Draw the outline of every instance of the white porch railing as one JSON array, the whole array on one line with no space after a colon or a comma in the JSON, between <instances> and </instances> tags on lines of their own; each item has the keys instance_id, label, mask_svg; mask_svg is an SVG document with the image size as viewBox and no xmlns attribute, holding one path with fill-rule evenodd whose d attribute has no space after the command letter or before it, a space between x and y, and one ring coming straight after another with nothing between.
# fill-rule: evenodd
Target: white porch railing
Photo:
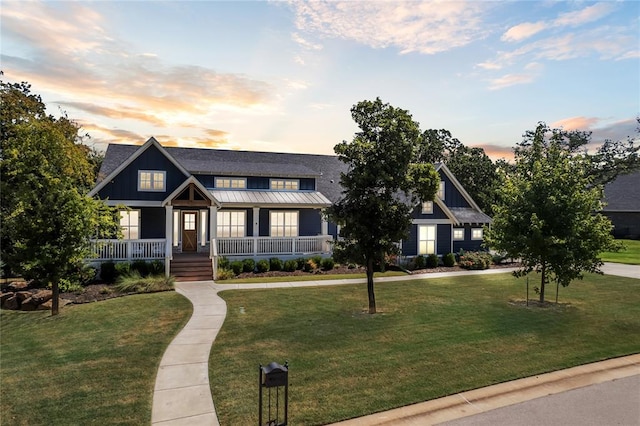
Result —
<instances>
[{"instance_id":1,"label":"white porch railing","mask_svg":"<svg viewBox=\"0 0 640 426\"><path fill-rule=\"evenodd\" d=\"M329 242L332 240L332 236L323 235L319 236L285 237L253 237L231 238L218 238L213 240L211 246L216 245L218 256L237 255L266 255L289 254L299 254L328 253L330 250Z\"/></svg>"},{"instance_id":2,"label":"white porch railing","mask_svg":"<svg viewBox=\"0 0 640 426\"><path fill-rule=\"evenodd\" d=\"M93 260L132 260L165 259L166 239L147 239L129 240L107 239L91 240L90 245L91 250L94 255Z\"/></svg>"}]
</instances>

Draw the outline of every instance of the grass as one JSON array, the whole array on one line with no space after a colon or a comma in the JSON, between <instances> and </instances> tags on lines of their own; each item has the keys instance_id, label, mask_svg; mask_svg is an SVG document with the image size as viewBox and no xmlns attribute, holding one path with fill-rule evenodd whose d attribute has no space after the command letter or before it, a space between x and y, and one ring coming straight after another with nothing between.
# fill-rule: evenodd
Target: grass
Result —
<instances>
[{"instance_id":1,"label":"grass","mask_svg":"<svg viewBox=\"0 0 640 426\"><path fill-rule=\"evenodd\" d=\"M157 370L161 357L172 338L192 314L189 301L174 292L165 292L123 297L102 302L65 307L57 317L51 317L48 311L31 312L1 311L0 318L1 345L0 404L3 425L74 425L105 424L136 425L150 424L153 392Z\"/></svg>"},{"instance_id":2,"label":"grass","mask_svg":"<svg viewBox=\"0 0 640 426\"><path fill-rule=\"evenodd\" d=\"M619 240L624 244L624 248L618 252L605 252L601 254L602 261L608 262L621 263L625 264L640 265L640 240Z\"/></svg>"},{"instance_id":3,"label":"grass","mask_svg":"<svg viewBox=\"0 0 640 426\"><path fill-rule=\"evenodd\" d=\"M175 277L165 277L165 275L153 275L142 277L138 271L133 271L128 274L118 277L115 286L118 291L123 292L128 292L147 293L152 292L165 291L173 289L175 284Z\"/></svg>"},{"instance_id":4,"label":"grass","mask_svg":"<svg viewBox=\"0 0 640 426\"><path fill-rule=\"evenodd\" d=\"M366 273L354 273L352 274L320 274L298 275L275 277L238 278L216 281L217 285L218 284L258 283L287 282L313 281L347 279L353 279L366 278ZM383 273L375 272L373 277L403 276L407 274L405 272L397 271L387 271Z\"/></svg>"},{"instance_id":5,"label":"grass","mask_svg":"<svg viewBox=\"0 0 640 426\"><path fill-rule=\"evenodd\" d=\"M545 308L524 306L511 301L525 298L525 282L507 274L500 274L378 284L375 290L380 314L366 315L366 285L262 290L234 290L220 293L227 303L227 318L212 348L209 363L212 392L221 424L257 424L258 365L290 360L290 424L324 424L376 412L488 385L595 361L640 352L640 280L608 276L590 275L560 290L559 305ZM554 287L547 291L548 300L555 300Z\"/></svg>"}]
</instances>

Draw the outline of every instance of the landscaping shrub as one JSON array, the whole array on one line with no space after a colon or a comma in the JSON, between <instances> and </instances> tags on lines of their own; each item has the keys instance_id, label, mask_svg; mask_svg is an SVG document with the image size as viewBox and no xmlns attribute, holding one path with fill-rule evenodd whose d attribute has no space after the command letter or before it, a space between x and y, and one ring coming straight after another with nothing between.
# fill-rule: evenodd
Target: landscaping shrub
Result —
<instances>
[{"instance_id":1,"label":"landscaping shrub","mask_svg":"<svg viewBox=\"0 0 640 426\"><path fill-rule=\"evenodd\" d=\"M223 256L218 258L218 266L220 269L224 269L229 270L230 268L230 263L229 259Z\"/></svg>"},{"instance_id":2,"label":"landscaping shrub","mask_svg":"<svg viewBox=\"0 0 640 426\"><path fill-rule=\"evenodd\" d=\"M306 272L313 272L317 270L318 269L318 265L314 260L312 257L305 262L303 270Z\"/></svg>"},{"instance_id":3,"label":"landscaping shrub","mask_svg":"<svg viewBox=\"0 0 640 426\"><path fill-rule=\"evenodd\" d=\"M246 273L253 272L254 272L255 268L255 260L250 258L249 258L242 260L243 266L243 272L248 272Z\"/></svg>"},{"instance_id":4,"label":"landscaping shrub","mask_svg":"<svg viewBox=\"0 0 640 426\"><path fill-rule=\"evenodd\" d=\"M153 260L153 261L149 263L149 274L152 275L157 275L164 274L165 270L165 266L163 261L159 260Z\"/></svg>"},{"instance_id":5,"label":"landscaping shrub","mask_svg":"<svg viewBox=\"0 0 640 426\"><path fill-rule=\"evenodd\" d=\"M282 260L281 260L278 258L270 258L269 261L270 270L273 271L278 271L282 270L283 264Z\"/></svg>"},{"instance_id":6,"label":"landscaping shrub","mask_svg":"<svg viewBox=\"0 0 640 426\"><path fill-rule=\"evenodd\" d=\"M262 259L263 260L259 260L256 265L257 271L260 273L268 272L270 269L270 264L268 260Z\"/></svg>"},{"instance_id":7,"label":"landscaping shrub","mask_svg":"<svg viewBox=\"0 0 640 426\"><path fill-rule=\"evenodd\" d=\"M137 260L133 262L132 262L130 267L131 271L136 271L143 277L145 277L149 275L149 266L147 262L143 260Z\"/></svg>"},{"instance_id":8,"label":"landscaping shrub","mask_svg":"<svg viewBox=\"0 0 640 426\"><path fill-rule=\"evenodd\" d=\"M431 254L427 256L426 261L426 266L429 268L436 268L439 264L439 259L437 255L435 254Z\"/></svg>"},{"instance_id":9,"label":"landscaping shrub","mask_svg":"<svg viewBox=\"0 0 640 426\"><path fill-rule=\"evenodd\" d=\"M243 262L238 260L239 261L233 261L230 266L232 270L235 275L238 275L243 272L244 266Z\"/></svg>"},{"instance_id":10,"label":"landscaping shrub","mask_svg":"<svg viewBox=\"0 0 640 426\"><path fill-rule=\"evenodd\" d=\"M492 261L492 257L490 253L486 252L466 252L465 254L460 256L459 265L463 268L471 270L477 270L488 269L490 266Z\"/></svg>"},{"instance_id":11,"label":"landscaping shrub","mask_svg":"<svg viewBox=\"0 0 640 426\"><path fill-rule=\"evenodd\" d=\"M314 262L316 266L316 268L320 268L322 264L322 260L323 260L322 256L316 255L311 258Z\"/></svg>"},{"instance_id":12,"label":"landscaping shrub","mask_svg":"<svg viewBox=\"0 0 640 426\"><path fill-rule=\"evenodd\" d=\"M234 278L235 276L234 272L232 270L226 269L218 268L217 272L217 276L216 280L220 281Z\"/></svg>"},{"instance_id":13,"label":"landscaping shrub","mask_svg":"<svg viewBox=\"0 0 640 426\"><path fill-rule=\"evenodd\" d=\"M76 292L84 290L82 286L78 281L70 279L63 278L58 281L59 292L64 293L69 293Z\"/></svg>"},{"instance_id":14,"label":"landscaping shrub","mask_svg":"<svg viewBox=\"0 0 640 426\"><path fill-rule=\"evenodd\" d=\"M426 260L424 256L423 255L419 255L415 257L414 260L415 269L424 269L424 268L426 264Z\"/></svg>"},{"instance_id":15,"label":"landscaping shrub","mask_svg":"<svg viewBox=\"0 0 640 426\"><path fill-rule=\"evenodd\" d=\"M128 275L131 271L131 264L127 262L122 262L120 263L116 263L115 267L115 271L116 279L116 281L118 277Z\"/></svg>"},{"instance_id":16,"label":"landscaping shrub","mask_svg":"<svg viewBox=\"0 0 640 426\"><path fill-rule=\"evenodd\" d=\"M302 257L297 259L296 258L297 267L295 267L299 270L303 270L306 263L307 259L306 259Z\"/></svg>"},{"instance_id":17,"label":"landscaping shrub","mask_svg":"<svg viewBox=\"0 0 640 426\"><path fill-rule=\"evenodd\" d=\"M138 271L134 270L128 274L118 277L115 286L116 289L121 292L140 292L138 293L163 291L174 289L174 278L161 275L142 277Z\"/></svg>"},{"instance_id":18,"label":"landscaping shrub","mask_svg":"<svg viewBox=\"0 0 640 426\"><path fill-rule=\"evenodd\" d=\"M501 254L495 254L493 255L492 256L492 263L498 265L502 263L506 258L507 257Z\"/></svg>"},{"instance_id":19,"label":"landscaping shrub","mask_svg":"<svg viewBox=\"0 0 640 426\"><path fill-rule=\"evenodd\" d=\"M284 262L283 269L284 271L289 272L294 272L297 268L298 263L297 262L296 260L287 260Z\"/></svg>"},{"instance_id":20,"label":"landscaping shrub","mask_svg":"<svg viewBox=\"0 0 640 426\"><path fill-rule=\"evenodd\" d=\"M445 267L451 267L455 266L456 261L455 260L455 256L453 253L449 253L443 256L443 263Z\"/></svg>"},{"instance_id":21,"label":"landscaping shrub","mask_svg":"<svg viewBox=\"0 0 640 426\"><path fill-rule=\"evenodd\" d=\"M333 258L331 257L330 257L322 260L321 265L324 270L329 271L327 270L332 270L335 266L335 262Z\"/></svg>"},{"instance_id":22,"label":"landscaping shrub","mask_svg":"<svg viewBox=\"0 0 640 426\"><path fill-rule=\"evenodd\" d=\"M116 271L115 264L112 260L101 264L100 269L100 276L103 281L107 283L111 283L115 282L116 278Z\"/></svg>"}]
</instances>

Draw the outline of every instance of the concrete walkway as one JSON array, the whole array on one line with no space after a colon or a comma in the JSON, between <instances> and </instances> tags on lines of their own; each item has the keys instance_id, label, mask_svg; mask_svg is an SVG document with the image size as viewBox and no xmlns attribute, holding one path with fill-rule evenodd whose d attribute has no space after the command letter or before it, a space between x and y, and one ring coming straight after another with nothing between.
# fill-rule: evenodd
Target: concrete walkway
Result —
<instances>
[{"instance_id":1,"label":"concrete walkway","mask_svg":"<svg viewBox=\"0 0 640 426\"><path fill-rule=\"evenodd\" d=\"M343 279L339 280L244 284L217 284L212 281L184 282L176 283L176 291L189 299L193 305L193 313L190 320L169 345L160 363L155 385L152 412L152 425L165 426L218 426L219 424L210 390L208 372L208 360L211 347L225 319L227 308L223 299L218 296L219 290L309 287L365 283L367 279ZM416 414L434 410L425 404L441 404L435 400L340 423L346 425L406 424L434 424L430 423L398 423L401 418L415 418ZM510 272L515 269L489 269L491 270L419 274L406 276L376 278L376 282L405 281L409 279L432 279L456 275L483 275ZM524 396L506 396L505 391L501 390L495 394L496 402L484 411L537 397L535 393L525 392ZM621 270L610 268L607 273L618 273L640 278L640 265ZM458 413L457 417L446 417L439 421L444 421L475 413L462 406L453 404L451 413ZM524 382L517 381L498 385L517 392ZM640 354L630 361L636 369L634 374L640 374ZM479 389L472 392L444 398L475 397L470 393L483 391ZM393 422L379 422L379 416L395 416ZM544 393L548 387L547 381L538 388ZM629 374L629 368L615 369ZM595 377L612 377L604 373ZM549 374L562 375L562 371ZM543 376L537 376L529 380L535 380ZM559 381L553 378L551 382Z\"/></svg>"}]
</instances>

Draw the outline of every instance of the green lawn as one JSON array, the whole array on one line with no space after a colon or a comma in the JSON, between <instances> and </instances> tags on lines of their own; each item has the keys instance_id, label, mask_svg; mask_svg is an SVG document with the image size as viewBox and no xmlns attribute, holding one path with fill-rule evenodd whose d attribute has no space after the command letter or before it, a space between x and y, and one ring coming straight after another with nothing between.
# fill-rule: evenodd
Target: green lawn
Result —
<instances>
[{"instance_id":1,"label":"green lawn","mask_svg":"<svg viewBox=\"0 0 640 426\"><path fill-rule=\"evenodd\" d=\"M603 261L608 262L622 263L627 264L640 265L640 240L619 240L624 244L625 248L619 252L606 252L602 253L601 257Z\"/></svg>"},{"instance_id":2,"label":"green lawn","mask_svg":"<svg viewBox=\"0 0 640 426\"><path fill-rule=\"evenodd\" d=\"M142 425L150 423L153 391L158 366L163 353L174 336L190 317L192 308L188 300L173 292L166 292L123 297L97 303L63 307L58 317L51 317L48 311L28 312L0 311L0 360L1 364L0 383L0 424L5 425L77 425L100 424Z\"/></svg>"},{"instance_id":3,"label":"green lawn","mask_svg":"<svg viewBox=\"0 0 640 426\"><path fill-rule=\"evenodd\" d=\"M353 274L322 274L296 275L276 277L237 278L226 280L216 281L217 284L259 283L286 282L314 281L352 279L366 278L366 273L355 273ZM387 271L382 273L378 272L374 273L374 277L402 276L407 275L405 272L397 271Z\"/></svg>"},{"instance_id":4,"label":"green lawn","mask_svg":"<svg viewBox=\"0 0 640 426\"><path fill-rule=\"evenodd\" d=\"M290 424L302 425L324 424L443 396L461 391L581 364L640 352L640 280L594 275L560 289L559 306L544 308L521 306L510 301L525 298L525 281L516 279L509 274L500 274L378 284L376 294L380 313L372 316L366 313L366 285L221 292L228 305L227 319L212 349L209 366L212 390L221 425L257 424L258 363L290 361ZM548 300L555 300L555 288L548 288ZM531 289L537 284L532 276Z\"/></svg>"}]
</instances>

